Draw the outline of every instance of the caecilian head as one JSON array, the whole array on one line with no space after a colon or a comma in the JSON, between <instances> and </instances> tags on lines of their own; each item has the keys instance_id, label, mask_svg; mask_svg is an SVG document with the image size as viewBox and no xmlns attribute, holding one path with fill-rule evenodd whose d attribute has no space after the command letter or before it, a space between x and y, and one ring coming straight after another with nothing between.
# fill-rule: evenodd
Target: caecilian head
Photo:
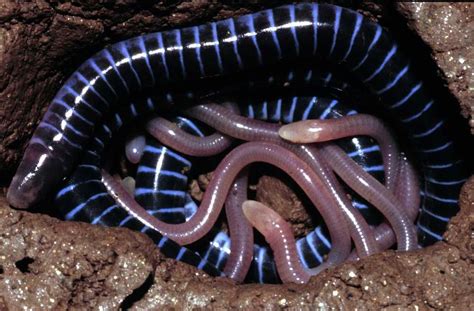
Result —
<instances>
[{"instance_id":1,"label":"caecilian head","mask_svg":"<svg viewBox=\"0 0 474 311\"><path fill-rule=\"evenodd\" d=\"M9 188L7 194L7 200L13 207L25 209L30 207L42 199L52 191L58 184L64 176L64 168L61 161L56 158L58 157L53 157L51 151L41 144L31 142L26 151Z\"/></svg>"}]
</instances>

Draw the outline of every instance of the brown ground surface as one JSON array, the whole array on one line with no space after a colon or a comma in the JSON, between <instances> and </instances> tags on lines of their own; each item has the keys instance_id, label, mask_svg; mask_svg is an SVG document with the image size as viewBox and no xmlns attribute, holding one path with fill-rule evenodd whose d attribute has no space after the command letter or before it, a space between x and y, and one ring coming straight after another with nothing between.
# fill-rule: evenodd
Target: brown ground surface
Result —
<instances>
[{"instance_id":1,"label":"brown ground surface","mask_svg":"<svg viewBox=\"0 0 474 311\"><path fill-rule=\"evenodd\" d=\"M325 272L305 286L289 285L284 286L236 285L227 280L210 278L189 266L163 258L146 236L124 229L109 229L78 223L65 223L49 217L11 210L0 197L0 309L18 309L20 305L31 309L104 307L108 309L131 306L140 309L171 307L179 309L200 307L235 308L336 307L350 309L435 309L474 310L473 279L474 177L465 185L461 200L461 213L451 221L444 241L424 250L402 254L387 252ZM66 77L83 61L108 42L114 42L140 33L198 23L244 13L273 5L281 1L134 1L86 1L62 2L37 0L20 4L16 1L0 0L0 185L7 185L26 143L48 103ZM433 50L432 55L447 86L460 103L465 116L472 114L472 37L472 4L399 3L397 9L407 20L409 25ZM384 18L385 7L364 1L356 7L374 19ZM278 205L296 202L283 186ZM266 193L259 191L262 199ZM301 218L296 211L295 219Z\"/></svg>"},{"instance_id":2,"label":"brown ground surface","mask_svg":"<svg viewBox=\"0 0 474 311\"><path fill-rule=\"evenodd\" d=\"M471 237L474 229L474 178L470 178L464 187L461 197L461 211L451 222L444 241L422 250L405 253L390 251L369 257L359 262L345 264L325 272L314 278L306 285L236 285L227 279L211 278L192 267L163 257L146 236L124 229L106 228L80 223L67 223L48 217L10 209L4 201L0 202L0 306L15 309L20 305L36 309L104 307L114 309L124 303L127 307L132 301L135 309L165 308L190 309L198 307L219 308L246 308L328 307L367 310L410 308L415 309L464 310L473 309L474 271L474 244ZM151 286L144 296L137 301L127 297L144 283ZM153 280L146 279L154 273Z\"/></svg>"},{"instance_id":3,"label":"brown ground surface","mask_svg":"<svg viewBox=\"0 0 474 311\"><path fill-rule=\"evenodd\" d=\"M431 47L433 57L440 69L440 73L449 89L461 105L463 115L470 118L469 125L470 123L472 133L474 133L474 46L474 4L470 2L458 3L454 2L450 3L411 2L398 2L398 11L407 19L409 27L415 31L427 45Z\"/></svg>"},{"instance_id":4,"label":"brown ground surface","mask_svg":"<svg viewBox=\"0 0 474 311\"><path fill-rule=\"evenodd\" d=\"M315 225L300 199L291 189L289 185L285 184L281 179L273 176L262 176L259 180L256 186L256 200L270 207L283 216L285 220L291 223L294 235L298 238L307 235L312 230L314 230Z\"/></svg>"}]
</instances>

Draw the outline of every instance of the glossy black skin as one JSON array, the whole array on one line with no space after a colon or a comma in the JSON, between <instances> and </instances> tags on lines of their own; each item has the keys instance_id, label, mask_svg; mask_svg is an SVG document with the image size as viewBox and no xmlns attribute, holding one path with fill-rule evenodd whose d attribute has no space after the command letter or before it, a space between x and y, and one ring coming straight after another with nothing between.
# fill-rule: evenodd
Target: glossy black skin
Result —
<instances>
[{"instance_id":1,"label":"glossy black skin","mask_svg":"<svg viewBox=\"0 0 474 311\"><path fill-rule=\"evenodd\" d=\"M64 219L82 221L107 226L121 226L145 233L152 239L164 255L195 266L213 276L221 276L222 274L215 266L209 263L194 252L163 236L158 232L148 227L122 209L108 193L106 187L101 181L101 169L104 158L105 148L110 142L113 133L117 132L124 122L128 122L134 116L128 111L123 111L116 114L96 130L96 134L85 153L81 162L76 168L67 184L56 196L55 203L59 213ZM149 105L134 105L139 113L148 113L152 112Z\"/></svg>"},{"instance_id":2,"label":"glossy black skin","mask_svg":"<svg viewBox=\"0 0 474 311\"><path fill-rule=\"evenodd\" d=\"M149 138L148 145L140 162L136 175L136 188L152 190L144 195L135 194L138 202L157 217L167 222L179 223L185 221L183 207L186 202L187 179L171 177L170 172L181 175L191 169L191 162ZM338 97L342 96L344 91L352 87L346 83L341 82L341 78L335 73L321 69L319 65L284 69L271 74L254 74L244 77L242 81L234 81L236 85L227 89L228 95L241 94L244 89L250 94L252 90L260 90L260 96L267 91L274 96L276 90L285 93L306 89ZM299 98L288 96L268 101L245 96L239 99L240 103L239 107L243 115L273 122L289 122L307 118L317 118L323 115L328 118L357 113L343 106L338 102L333 105L333 99L305 97ZM68 196L61 195L56 201L63 217L105 225L114 225L129 226L134 223L129 215L118 209L110 210L110 206L102 202L111 198L95 197L100 193L95 182L88 180L86 174L77 175L78 169L68 184L60 193L66 192ZM114 132L118 130L122 124L131 122L131 118L149 114L149 111L162 111L160 102L169 101L167 105L174 105L173 98L181 102L192 99L199 102L204 98L210 97L209 93L200 88L201 92L187 93L183 96L180 92L163 93L154 93L152 98L138 98L131 103L128 109L112 117L104 126ZM271 252L268 248L256 246L254 260L247 281L266 283L275 283L279 281ZM318 226L318 234L314 233L298 241L304 263L312 267L322 263L322 258L331 248L320 239L330 240L324 228ZM357 153L353 158L364 167L382 166L382 160L378 151L365 153L364 149L375 145L370 138L360 137L355 140L341 144L348 153ZM200 247L194 248L210 263L221 269L227 260L228 237L223 233L210 233L210 238L216 235L209 247ZM181 128L194 135L202 136L205 130L202 125L178 116L175 120ZM372 224L380 222L379 214L363 200L354 193L356 204L364 206L360 210ZM101 149L106 145L110 135L103 139L100 135L93 140L92 145ZM99 152L88 150L86 154L92 157L94 163L100 163ZM370 173L383 182L383 169ZM183 192L175 195L163 195L162 190ZM79 205L81 210L72 216L67 215ZM165 153L158 153L148 149L166 149ZM169 213L170 207L182 207ZM292 117L288 118L290 108L293 108ZM70 187L77 183L83 183L78 187ZM250 115L250 106L256 115ZM106 217L98 216L106 211Z\"/></svg>"}]
</instances>

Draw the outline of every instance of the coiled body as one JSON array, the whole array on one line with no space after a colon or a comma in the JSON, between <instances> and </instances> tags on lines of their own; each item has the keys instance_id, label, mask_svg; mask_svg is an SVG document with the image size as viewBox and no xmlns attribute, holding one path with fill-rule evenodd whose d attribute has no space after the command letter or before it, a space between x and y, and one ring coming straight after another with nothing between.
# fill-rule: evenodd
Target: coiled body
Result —
<instances>
[{"instance_id":1,"label":"coiled body","mask_svg":"<svg viewBox=\"0 0 474 311\"><path fill-rule=\"evenodd\" d=\"M56 194L55 203L62 217L68 220L77 220L107 226L120 226L146 233L155 243L165 255L195 266L211 275L220 276L222 272L195 253L165 237L125 211L107 191L107 185L103 183L100 169L102 165L105 148L110 142L113 133L117 132L124 122L133 115L125 111L116 113L97 129L94 138L85 153L81 162L75 169L67 185ZM179 161L185 159L165 147L157 148L149 147L150 152L154 153L158 152ZM150 112L152 106L144 105L137 105L138 111L142 113Z\"/></svg>"},{"instance_id":2,"label":"coiled body","mask_svg":"<svg viewBox=\"0 0 474 311\"><path fill-rule=\"evenodd\" d=\"M390 37L379 25L369 22L356 12L335 6L320 4L300 4L286 6L204 25L144 35L115 44L103 50L85 62L71 77L59 91L33 137L9 189L8 200L16 207L28 207L42 199L58 187L62 179L70 175L77 165L87 143L93 136L94 128L107 113L129 102L123 99L150 86L164 88L173 83L214 76L225 76L255 68L268 66L291 60L318 57L342 66L351 72L375 94L404 128L420 162L425 181L422 212L419 218L419 239L421 244L429 244L439 239L448 219L457 212L457 195L466 175L462 159L456 152L455 144L450 138L446 123L439 111L438 105L429 95L422 81L418 79L409 62ZM53 170L57 174L47 174Z\"/></svg>"},{"instance_id":3,"label":"coiled body","mask_svg":"<svg viewBox=\"0 0 474 311\"><path fill-rule=\"evenodd\" d=\"M357 113L341 104L339 100L313 97L287 97L270 100L250 102L246 101L240 104L241 113L245 116L275 123L281 122L286 123L304 119L327 118L336 118ZM185 203L186 186L182 184L184 177L182 173L183 165L176 165L170 173L170 164L175 162L173 158L168 159L156 154L154 158L149 155L143 158L138 169L137 181L136 185L140 190L135 192L137 200L146 208L151 206L155 209L169 212L173 212L176 221L183 222L189 217L184 214L188 209L183 207L170 209L167 201L148 195L148 200L142 196L146 193L155 193L160 189L168 189ZM366 170L383 181L383 166L378 146L370 139L366 137L354 137L340 142L348 154ZM323 262L323 256L327 254L331 247L330 238L324 225L318 225L309 235L298 240L297 248L302 262L308 267L315 267ZM255 246L254 259L249 280L269 283L278 279L270 250L265 247ZM223 267L228 257L231 240L225 232L218 232L202 253L204 257L219 268ZM380 223L380 216L367 202L352 192L352 205L358 209L366 218L373 225ZM187 130L197 136L203 135L195 124ZM173 179L175 187L169 187ZM165 181L166 187L162 185L161 180ZM146 177L142 172L147 171Z\"/></svg>"}]
</instances>

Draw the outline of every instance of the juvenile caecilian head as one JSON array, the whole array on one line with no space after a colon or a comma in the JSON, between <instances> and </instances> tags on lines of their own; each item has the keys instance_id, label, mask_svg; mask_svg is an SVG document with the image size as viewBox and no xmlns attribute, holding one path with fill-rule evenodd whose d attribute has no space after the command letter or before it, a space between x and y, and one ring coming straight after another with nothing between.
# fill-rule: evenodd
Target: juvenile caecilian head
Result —
<instances>
[{"instance_id":1,"label":"juvenile caecilian head","mask_svg":"<svg viewBox=\"0 0 474 311\"><path fill-rule=\"evenodd\" d=\"M281 221L281 216L279 215L273 210L267 207L260 202L251 200L246 200L242 206L243 212L247 219L251 224L254 227L268 239L271 235L274 230L275 225Z\"/></svg>"}]
</instances>

